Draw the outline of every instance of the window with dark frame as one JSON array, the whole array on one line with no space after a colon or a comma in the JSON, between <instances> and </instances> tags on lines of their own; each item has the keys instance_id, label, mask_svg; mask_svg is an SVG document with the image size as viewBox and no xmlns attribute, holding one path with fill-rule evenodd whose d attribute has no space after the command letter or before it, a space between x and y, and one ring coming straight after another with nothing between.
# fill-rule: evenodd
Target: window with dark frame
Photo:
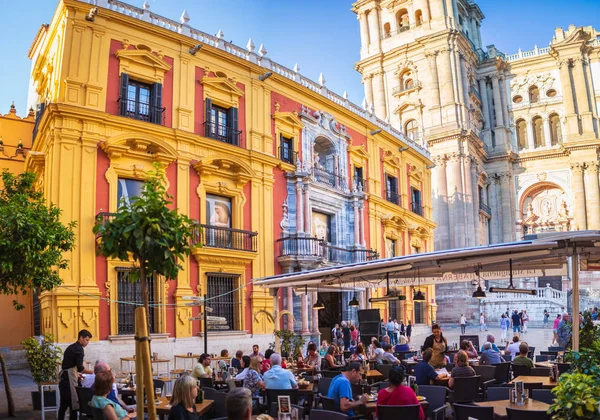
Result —
<instances>
[{"instance_id":1,"label":"window with dark frame","mask_svg":"<svg viewBox=\"0 0 600 420\"><path fill-rule=\"evenodd\" d=\"M386 174L386 200L395 204L400 205L398 190L398 182L397 178L390 175Z\"/></svg>"},{"instance_id":2,"label":"window with dark frame","mask_svg":"<svg viewBox=\"0 0 600 420\"><path fill-rule=\"evenodd\" d=\"M139 280L134 282L130 280L131 268L117 268L117 280L118 318L118 335L133 335L135 332L135 310L139 304L142 304L141 291L141 285ZM147 275L147 287L150 307L148 316L151 334L157 332L155 326L155 308L153 304L157 303L155 297L155 283L153 274Z\"/></svg>"},{"instance_id":3,"label":"window with dark frame","mask_svg":"<svg viewBox=\"0 0 600 420\"><path fill-rule=\"evenodd\" d=\"M121 73L121 83L119 103L119 114L126 117L158 124L162 124L164 109L162 105L162 84L157 82L150 84L131 79L127 73Z\"/></svg>"},{"instance_id":4,"label":"window with dark frame","mask_svg":"<svg viewBox=\"0 0 600 420\"><path fill-rule=\"evenodd\" d=\"M241 326L237 324L236 320L240 310L240 306L239 299L236 298L239 293L237 292L240 276L235 274L219 273L207 273L207 292L208 306L212 309L211 316L216 317L221 319L209 324L208 331L229 331L240 330Z\"/></svg>"},{"instance_id":5,"label":"window with dark frame","mask_svg":"<svg viewBox=\"0 0 600 420\"><path fill-rule=\"evenodd\" d=\"M421 198L421 191L411 186L411 194L412 212L419 215L423 215L423 212Z\"/></svg>"},{"instance_id":6,"label":"window with dark frame","mask_svg":"<svg viewBox=\"0 0 600 420\"><path fill-rule=\"evenodd\" d=\"M358 185L361 185L363 190L365 189L363 174L363 169L364 168L355 166L354 169L354 183L358 189Z\"/></svg>"},{"instance_id":7,"label":"window with dark frame","mask_svg":"<svg viewBox=\"0 0 600 420\"><path fill-rule=\"evenodd\" d=\"M222 142L234 145L239 146L241 132L238 128L238 108L232 107L226 108L213 104L212 99L208 98L205 101L205 128L204 132L205 136Z\"/></svg>"},{"instance_id":8,"label":"window with dark frame","mask_svg":"<svg viewBox=\"0 0 600 420\"><path fill-rule=\"evenodd\" d=\"M280 133L280 159L285 162L292 164L295 164L295 159L293 138L286 137Z\"/></svg>"}]
</instances>

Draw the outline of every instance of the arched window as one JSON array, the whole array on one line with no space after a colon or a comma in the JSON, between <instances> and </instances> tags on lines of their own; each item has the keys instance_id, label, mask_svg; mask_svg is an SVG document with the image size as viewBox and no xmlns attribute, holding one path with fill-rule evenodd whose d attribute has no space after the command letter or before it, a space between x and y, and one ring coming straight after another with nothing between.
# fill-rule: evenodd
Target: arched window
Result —
<instances>
[{"instance_id":1,"label":"arched window","mask_svg":"<svg viewBox=\"0 0 600 420\"><path fill-rule=\"evenodd\" d=\"M400 85L403 91L406 90L413 88L415 84L414 78L411 71L407 70L401 74L400 79Z\"/></svg>"},{"instance_id":2,"label":"arched window","mask_svg":"<svg viewBox=\"0 0 600 420\"><path fill-rule=\"evenodd\" d=\"M538 87L534 85L529 88L529 99L530 103L537 103L539 100L539 91Z\"/></svg>"},{"instance_id":3,"label":"arched window","mask_svg":"<svg viewBox=\"0 0 600 420\"><path fill-rule=\"evenodd\" d=\"M389 22L387 23L385 23L383 27L384 29L384 38L389 38L391 35L391 27Z\"/></svg>"},{"instance_id":4,"label":"arched window","mask_svg":"<svg viewBox=\"0 0 600 420\"><path fill-rule=\"evenodd\" d=\"M560 118L557 114L552 114L549 118L551 138L551 145L553 146L557 145L562 142L562 134Z\"/></svg>"},{"instance_id":5,"label":"arched window","mask_svg":"<svg viewBox=\"0 0 600 420\"><path fill-rule=\"evenodd\" d=\"M541 117L537 116L532 119L534 138L534 144L535 148L541 147L545 146L544 132L543 127L543 121Z\"/></svg>"},{"instance_id":6,"label":"arched window","mask_svg":"<svg viewBox=\"0 0 600 420\"><path fill-rule=\"evenodd\" d=\"M400 9L396 14L396 18L397 22L398 32L403 32L409 29L410 29L409 15L407 9Z\"/></svg>"},{"instance_id":7,"label":"arched window","mask_svg":"<svg viewBox=\"0 0 600 420\"><path fill-rule=\"evenodd\" d=\"M521 150L527 148L528 141L527 140L527 128L525 120L521 119L516 122L516 127L517 141L519 150Z\"/></svg>"},{"instance_id":8,"label":"arched window","mask_svg":"<svg viewBox=\"0 0 600 420\"><path fill-rule=\"evenodd\" d=\"M420 9L415 12L415 18L416 26L418 26L422 25L423 21L423 15L421 10Z\"/></svg>"},{"instance_id":9,"label":"arched window","mask_svg":"<svg viewBox=\"0 0 600 420\"><path fill-rule=\"evenodd\" d=\"M409 138L413 140L417 140L418 138L418 125L416 120L412 119L405 124L405 135Z\"/></svg>"}]
</instances>

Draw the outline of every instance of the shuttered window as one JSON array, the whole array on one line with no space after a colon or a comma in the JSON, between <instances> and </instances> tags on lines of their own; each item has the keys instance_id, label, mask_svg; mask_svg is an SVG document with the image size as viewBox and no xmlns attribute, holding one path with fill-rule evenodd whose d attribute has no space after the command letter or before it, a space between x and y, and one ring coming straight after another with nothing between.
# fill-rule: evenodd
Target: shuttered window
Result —
<instances>
[{"instance_id":1,"label":"shuttered window","mask_svg":"<svg viewBox=\"0 0 600 420\"><path fill-rule=\"evenodd\" d=\"M239 144L241 133L238 128L238 108L233 107L227 108L227 109L213 104L212 99L208 98L205 101L205 127L204 131L206 137L221 141L230 144L238 146Z\"/></svg>"},{"instance_id":2,"label":"shuttered window","mask_svg":"<svg viewBox=\"0 0 600 420\"><path fill-rule=\"evenodd\" d=\"M163 116L165 110L162 105L162 84L156 82L152 84L148 84L131 79L127 73L121 73L121 88L119 102L119 115L127 117L159 124L163 124Z\"/></svg>"}]
</instances>

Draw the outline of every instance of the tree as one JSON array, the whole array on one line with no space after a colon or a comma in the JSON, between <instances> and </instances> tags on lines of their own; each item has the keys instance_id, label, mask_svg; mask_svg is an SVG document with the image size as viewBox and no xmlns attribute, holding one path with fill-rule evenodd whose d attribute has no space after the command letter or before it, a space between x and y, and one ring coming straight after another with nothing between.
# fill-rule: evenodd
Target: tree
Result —
<instances>
[{"instance_id":1,"label":"tree","mask_svg":"<svg viewBox=\"0 0 600 420\"><path fill-rule=\"evenodd\" d=\"M144 184L140 197L133 197L128 201L122 201L115 215L107 219L99 215L93 230L100 238L97 248L97 253L108 258L116 258L122 261L129 261L132 256L138 267L129 275L132 281L140 280L143 303L149 315L149 305L146 279L148 274L153 273L165 276L168 280L175 279L182 268L180 262L185 256L190 254L194 227L194 221L174 210L170 210L167 206L172 203L172 197L167 193L164 171L158 163L154 163L155 170L149 172L149 178Z\"/></svg>"},{"instance_id":2,"label":"tree","mask_svg":"<svg viewBox=\"0 0 600 420\"><path fill-rule=\"evenodd\" d=\"M16 176L4 169L2 176L4 187L0 192L0 294L15 295L13 302L15 310L21 310L25 306L17 300L20 294L26 295L30 290L48 291L62 284L59 274L59 270L68 268L68 262L62 254L72 250L74 246L76 222L71 222L66 225L60 221L61 210L52 204L47 204L42 193L34 188L35 174L26 172ZM2 367L9 410L9 416L14 416L14 404L3 357L0 351L0 363Z\"/></svg>"}]
</instances>

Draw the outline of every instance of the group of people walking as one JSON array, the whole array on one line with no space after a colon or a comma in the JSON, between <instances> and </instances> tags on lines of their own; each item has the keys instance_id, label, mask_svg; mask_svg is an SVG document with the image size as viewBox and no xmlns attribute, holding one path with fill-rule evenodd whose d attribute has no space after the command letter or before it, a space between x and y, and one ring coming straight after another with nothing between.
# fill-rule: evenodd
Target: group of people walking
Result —
<instances>
[{"instance_id":1,"label":"group of people walking","mask_svg":"<svg viewBox=\"0 0 600 420\"><path fill-rule=\"evenodd\" d=\"M411 338L412 332L412 322L413 321L409 320L407 325L404 324L403 320L397 321L397 319L392 319L391 316L386 324L382 318L381 322L382 328L382 335L387 335L390 339L391 344L394 345L398 344L401 335L405 337L409 343Z\"/></svg>"}]
</instances>

